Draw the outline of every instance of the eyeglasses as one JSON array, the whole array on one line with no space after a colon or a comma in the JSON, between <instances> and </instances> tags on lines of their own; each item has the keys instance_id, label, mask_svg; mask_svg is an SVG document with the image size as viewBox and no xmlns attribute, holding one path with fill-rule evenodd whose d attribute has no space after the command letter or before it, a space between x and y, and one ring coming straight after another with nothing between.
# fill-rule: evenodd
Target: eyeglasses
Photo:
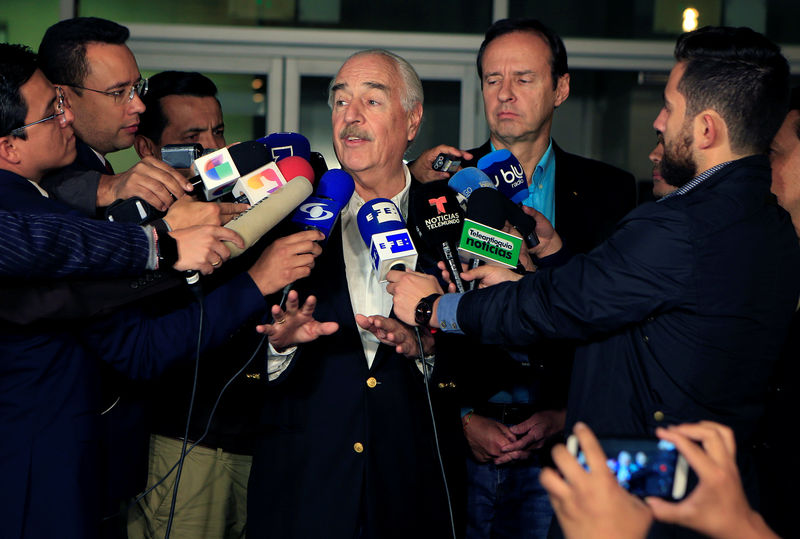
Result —
<instances>
[{"instance_id":1,"label":"eyeglasses","mask_svg":"<svg viewBox=\"0 0 800 539\"><path fill-rule=\"evenodd\" d=\"M58 118L61 126L66 125L65 108L65 98L62 87L56 86L57 98L55 104L55 113L49 116L28 124L22 126L10 131L9 135L20 137L24 135L25 129L34 125L52 120Z\"/></svg>"},{"instance_id":2,"label":"eyeglasses","mask_svg":"<svg viewBox=\"0 0 800 539\"><path fill-rule=\"evenodd\" d=\"M113 97L115 104L126 104L133 100L134 95L137 95L142 98L148 91L148 79L139 78L136 82L134 82L129 91L127 90L106 91L94 89L72 84L67 85L71 87L90 91Z\"/></svg>"}]
</instances>

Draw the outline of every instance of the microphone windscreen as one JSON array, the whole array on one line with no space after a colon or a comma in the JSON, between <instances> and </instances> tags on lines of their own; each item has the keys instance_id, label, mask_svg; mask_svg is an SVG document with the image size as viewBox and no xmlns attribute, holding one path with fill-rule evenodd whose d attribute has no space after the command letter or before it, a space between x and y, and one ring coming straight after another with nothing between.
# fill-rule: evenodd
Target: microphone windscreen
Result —
<instances>
[{"instance_id":1,"label":"microphone windscreen","mask_svg":"<svg viewBox=\"0 0 800 539\"><path fill-rule=\"evenodd\" d=\"M467 211L467 218L482 224L498 230L502 230L506 220L507 200L504 195L495 189L485 188L480 188L472 193L468 202Z\"/></svg>"},{"instance_id":2,"label":"microphone windscreen","mask_svg":"<svg viewBox=\"0 0 800 539\"><path fill-rule=\"evenodd\" d=\"M321 178L325 172L329 170L324 158L322 154L313 150L310 154L309 161L314 171L316 178Z\"/></svg>"},{"instance_id":3,"label":"microphone windscreen","mask_svg":"<svg viewBox=\"0 0 800 539\"><path fill-rule=\"evenodd\" d=\"M266 146L273 160L278 161L291 156L299 156L306 160L310 160L310 144L307 138L299 133L287 132L272 133L257 140Z\"/></svg>"},{"instance_id":4,"label":"microphone windscreen","mask_svg":"<svg viewBox=\"0 0 800 539\"><path fill-rule=\"evenodd\" d=\"M451 241L458 242L461 232L464 215L453 192L437 182L437 184L426 184L419 191L418 195L413 200L415 210L417 231L419 235L426 243L437 248L445 241Z\"/></svg>"},{"instance_id":5,"label":"microphone windscreen","mask_svg":"<svg viewBox=\"0 0 800 539\"><path fill-rule=\"evenodd\" d=\"M279 169L285 178L290 181L294 178L299 177L305 178L313 184L315 180L315 176L312 168L307 159L297 156L290 156L282 159L276 162Z\"/></svg>"},{"instance_id":6,"label":"microphone windscreen","mask_svg":"<svg viewBox=\"0 0 800 539\"><path fill-rule=\"evenodd\" d=\"M468 199L475 190L484 187L495 188L494 182L480 169L473 167L467 167L456 172L448 181L448 186L452 189Z\"/></svg>"},{"instance_id":7,"label":"microphone windscreen","mask_svg":"<svg viewBox=\"0 0 800 539\"><path fill-rule=\"evenodd\" d=\"M248 173L264 165L270 161L269 153L263 145L255 141L247 141L228 147L230 155L241 175Z\"/></svg>"},{"instance_id":8,"label":"microphone windscreen","mask_svg":"<svg viewBox=\"0 0 800 539\"><path fill-rule=\"evenodd\" d=\"M303 177L296 177L277 190L225 225L225 227L235 231L243 238L245 246L243 250L232 243L225 241L225 245L230 249L232 258L237 256L253 245L264 235L288 215L312 193L313 189L310 181Z\"/></svg>"},{"instance_id":9,"label":"microphone windscreen","mask_svg":"<svg viewBox=\"0 0 800 539\"><path fill-rule=\"evenodd\" d=\"M522 166L514 155L508 149L501 149L490 153L482 157L477 164L478 168L485 172L493 181L496 188L515 203L520 203L527 198L528 195L526 178Z\"/></svg>"},{"instance_id":10,"label":"microphone windscreen","mask_svg":"<svg viewBox=\"0 0 800 539\"><path fill-rule=\"evenodd\" d=\"M316 195L322 198L328 198L337 202L343 206L349 201L354 191L354 181L351 175L342 169L333 169L325 172L319 181L316 190Z\"/></svg>"},{"instance_id":11,"label":"microphone windscreen","mask_svg":"<svg viewBox=\"0 0 800 539\"><path fill-rule=\"evenodd\" d=\"M405 222L398 208L391 200L383 198L375 198L370 201L365 203L359 210L357 214L357 225L363 240L367 246L371 246L371 239L373 235L392 231L405 228Z\"/></svg>"}]
</instances>

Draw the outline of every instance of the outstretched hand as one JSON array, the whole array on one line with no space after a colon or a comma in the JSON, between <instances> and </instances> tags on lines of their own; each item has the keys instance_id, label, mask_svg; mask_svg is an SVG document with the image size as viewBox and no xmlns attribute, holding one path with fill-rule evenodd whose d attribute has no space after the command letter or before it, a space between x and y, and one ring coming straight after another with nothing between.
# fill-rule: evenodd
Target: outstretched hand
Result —
<instances>
[{"instance_id":1,"label":"outstretched hand","mask_svg":"<svg viewBox=\"0 0 800 539\"><path fill-rule=\"evenodd\" d=\"M410 358L419 358L419 346L413 328L397 320L379 315L366 316L361 314L356 314L356 321L359 326L375 335L381 343L396 347L395 351ZM434 338L427 329L421 328L420 335L423 345L423 355L429 355L433 352L434 344Z\"/></svg>"},{"instance_id":2,"label":"outstretched hand","mask_svg":"<svg viewBox=\"0 0 800 539\"><path fill-rule=\"evenodd\" d=\"M285 311L278 305L274 305L271 310L274 322L270 324L258 325L256 331L267 335L271 344L277 351L295 345L313 341L320 336L332 334L337 331L339 326L336 322L320 322L314 319L313 315L316 305L316 300L315 296L309 296L300 308L299 303L299 297L297 292L293 290L288 293Z\"/></svg>"}]
</instances>

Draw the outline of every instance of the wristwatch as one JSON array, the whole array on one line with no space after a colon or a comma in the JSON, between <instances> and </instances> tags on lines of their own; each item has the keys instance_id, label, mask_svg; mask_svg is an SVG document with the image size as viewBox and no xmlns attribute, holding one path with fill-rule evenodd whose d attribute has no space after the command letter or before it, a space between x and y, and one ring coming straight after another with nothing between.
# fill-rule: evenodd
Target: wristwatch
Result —
<instances>
[{"instance_id":1,"label":"wristwatch","mask_svg":"<svg viewBox=\"0 0 800 539\"><path fill-rule=\"evenodd\" d=\"M415 320L416 324L423 327L427 327L432 316L433 310L433 305L436 299L442 294L434 293L420 300L415 309Z\"/></svg>"}]
</instances>

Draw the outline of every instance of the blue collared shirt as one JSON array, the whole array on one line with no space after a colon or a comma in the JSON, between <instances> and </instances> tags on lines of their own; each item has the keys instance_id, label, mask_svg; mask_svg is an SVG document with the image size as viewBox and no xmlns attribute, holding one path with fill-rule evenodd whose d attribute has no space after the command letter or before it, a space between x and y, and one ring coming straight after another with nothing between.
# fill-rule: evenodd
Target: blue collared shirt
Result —
<instances>
[{"instance_id":1,"label":"blue collared shirt","mask_svg":"<svg viewBox=\"0 0 800 539\"><path fill-rule=\"evenodd\" d=\"M528 187L528 196L523 202L524 205L534 208L541 213L555 226L555 159L553 150L552 138L545 152L539 161L530 177L530 183ZM491 142L490 142L492 150L497 150Z\"/></svg>"}]
</instances>

